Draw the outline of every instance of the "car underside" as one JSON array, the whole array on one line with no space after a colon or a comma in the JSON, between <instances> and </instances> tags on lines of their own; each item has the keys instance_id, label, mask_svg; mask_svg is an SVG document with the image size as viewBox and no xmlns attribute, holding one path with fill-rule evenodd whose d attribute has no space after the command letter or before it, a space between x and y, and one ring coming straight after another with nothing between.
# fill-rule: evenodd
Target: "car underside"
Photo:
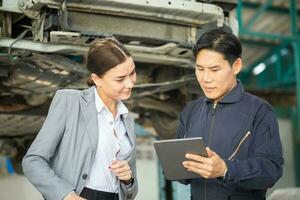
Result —
<instances>
[{"instance_id":1,"label":"car underside","mask_svg":"<svg viewBox=\"0 0 300 200\"><path fill-rule=\"evenodd\" d=\"M0 153L10 155L18 163L40 128L46 116L50 102L56 90L63 88L87 89L86 79L89 73L85 67L86 54L90 44L97 39L112 36L124 43L132 55L135 62L138 79L131 98L125 102L131 111L138 114L138 122L142 124L146 119L150 119L159 137L164 138L172 138L175 134L179 112L189 100L202 94L194 75L194 61L191 49L196 40L205 30L218 27L230 26L230 10L236 5L230 1L191 1L185 0L171 1L149 0L143 1L137 0L3 0L0 3L0 106Z\"/></svg>"}]
</instances>

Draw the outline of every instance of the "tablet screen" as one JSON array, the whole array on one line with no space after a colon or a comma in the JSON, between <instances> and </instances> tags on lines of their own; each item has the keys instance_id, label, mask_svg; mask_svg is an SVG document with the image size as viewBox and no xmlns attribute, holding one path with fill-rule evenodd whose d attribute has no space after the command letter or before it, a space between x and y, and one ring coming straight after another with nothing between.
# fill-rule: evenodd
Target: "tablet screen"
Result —
<instances>
[{"instance_id":1,"label":"tablet screen","mask_svg":"<svg viewBox=\"0 0 300 200\"><path fill-rule=\"evenodd\" d=\"M184 179L201 178L197 173L190 172L185 168L183 167L182 162L188 160L185 158L185 154L190 153L196 154L207 157L207 153L203 143L203 139L200 137L196 137L194 138L173 139L169 140L159 140L154 142L154 146L159 160L162 166L165 177L169 180L179 180Z\"/></svg>"}]
</instances>

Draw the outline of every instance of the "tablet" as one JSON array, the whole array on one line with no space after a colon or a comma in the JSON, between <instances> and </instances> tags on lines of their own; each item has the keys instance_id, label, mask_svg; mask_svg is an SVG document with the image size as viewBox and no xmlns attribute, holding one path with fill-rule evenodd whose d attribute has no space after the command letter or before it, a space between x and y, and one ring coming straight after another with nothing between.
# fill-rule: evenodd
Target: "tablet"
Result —
<instances>
[{"instance_id":1,"label":"tablet","mask_svg":"<svg viewBox=\"0 0 300 200\"><path fill-rule=\"evenodd\" d=\"M154 141L154 146L159 160L162 166L163 171L166 179L171 180L177 180L186 179L199 178L198 174L190 172L185 168L183 167L182 162L188 160L185 156L185 154L190 153L196 154L207 157L207 153L203 143L203 139L200 137L195 137L193 138L174 139L166 140L160 140Z\"/></svg>"}]
</instances>

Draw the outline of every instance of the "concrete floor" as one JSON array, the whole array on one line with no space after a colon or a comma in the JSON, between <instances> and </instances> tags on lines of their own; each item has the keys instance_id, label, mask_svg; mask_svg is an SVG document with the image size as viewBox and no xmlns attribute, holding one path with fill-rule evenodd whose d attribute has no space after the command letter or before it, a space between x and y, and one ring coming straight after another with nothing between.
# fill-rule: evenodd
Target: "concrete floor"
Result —
<instances>
[{"instance_id":1,"label":"concrete floor","mask_svg":"<svg viewBox=\"0 0 300 200\"><path fill-rule=\"evenodd\" d=\"M3 177L1 177L0 186L0 199L3 200L22 200L20 199L27 200L41 200L42 198L40 194L38 192L28 181L24 176L22 176L14 174L15 175L7 175Z\"/></svg>"}]
</instances>

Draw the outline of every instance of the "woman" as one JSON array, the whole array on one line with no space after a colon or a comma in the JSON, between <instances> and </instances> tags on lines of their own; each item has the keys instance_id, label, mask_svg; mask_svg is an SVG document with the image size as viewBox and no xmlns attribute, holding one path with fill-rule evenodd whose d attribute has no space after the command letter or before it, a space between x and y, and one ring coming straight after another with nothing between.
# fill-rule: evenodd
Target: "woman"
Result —
<instances>
[{"instance_id":1,"label":"woman","mask_svg":"<svg viewBox=\"0 0 300 200\"><path fill-rule=\"evenodd\" d=\"M48 115L40 131L23 159L23 170L25 175L37 189L41 192L45 199L52 200L62 199L67 200L78 200L82 199L97 200L134 199L137 193L137 187L135 157L135 148L133 128L133 121L128 115L128 111L122 101L129 98L133 87L136 81L135 65L130 54L121 43L113 39L102 39L94 43L89 50L87 60L87 67L91 74L87 83L92 87L82 91L66 89L57 91L51 104Z\"/></svg>"}]
</instances>

